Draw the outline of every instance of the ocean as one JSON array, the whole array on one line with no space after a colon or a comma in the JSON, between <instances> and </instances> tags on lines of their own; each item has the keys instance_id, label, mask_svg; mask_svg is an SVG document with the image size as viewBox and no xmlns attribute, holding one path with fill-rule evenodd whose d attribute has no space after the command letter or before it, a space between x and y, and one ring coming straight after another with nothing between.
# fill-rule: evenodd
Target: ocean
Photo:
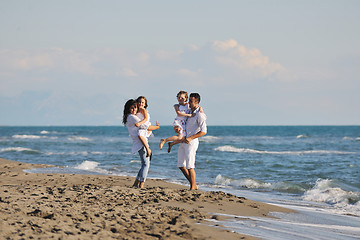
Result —
<instances>
[{"instance_id":1,"label":"ocean","mask_svg":"<svg viewBox=\"0 0 360 240\"><path fill-rule=\"evenodd\" d=\"M197 181L200 189L221 191L293 209L298 213L284 214L274 213L275 218L259 218L247 217L220 223L232 230L265 239L360 239L360 126L208 126L208 134L201 138L196 160ZM132 143L124 126L39 126L37 127L0 127L0 158L36 164L49 164L61 167L28 170L35 173L75 173L136 176L140 163L138 155L131 154ZM172 136L174 132L171 126L162 126L149 140L153 155L148 177L161 179L178 184L187 184L182 174L176 166L178 146L174 146L170 154L166 145L160 151L159 146L160 139Z\"/></svg>"}]
</instances>

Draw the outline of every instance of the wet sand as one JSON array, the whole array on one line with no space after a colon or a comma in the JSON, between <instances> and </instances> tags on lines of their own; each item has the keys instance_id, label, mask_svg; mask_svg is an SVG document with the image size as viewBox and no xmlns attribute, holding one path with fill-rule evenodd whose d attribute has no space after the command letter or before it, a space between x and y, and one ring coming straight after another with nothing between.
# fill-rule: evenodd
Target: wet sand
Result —
<instances>
[{"instance_id":1,"label":"wet sand","mask_svg":"<svg viewBox=\"0 0 360 240\"><path fill-rule=\"evenodd\" d=\"M228 214L242 216L269 216L269 212L291 212L291 210L250 200L221 192L189 191L186 186L168 183L161 180L148 179L144 189L131 187L135 178L116 176L68 174L45 174L25 173L24 169L46 167L47 165L30 164L0 159L0 235L2 239L148 239L256 239L252 237L232 232L214 224L207 219L226 219L219 214Z\"/></svg>"}]
</instances>

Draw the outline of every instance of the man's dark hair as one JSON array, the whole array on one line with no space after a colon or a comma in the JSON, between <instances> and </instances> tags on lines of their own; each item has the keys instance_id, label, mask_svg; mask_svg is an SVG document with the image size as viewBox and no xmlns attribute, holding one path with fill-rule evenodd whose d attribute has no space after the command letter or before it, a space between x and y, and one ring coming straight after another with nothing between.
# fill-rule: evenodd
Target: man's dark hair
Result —
<instances>
[{"instance_id":1,"label":"man's dark hair","mask_svg":"<svg viewBox=\"0 0 360 240\"><path fill-rule=\"evenodd\" d=\"M189 97L189 98L194 97L196 101L198 101L200 104L200 95L197 93L191 93Z\"/></svg>"}]
</instances>

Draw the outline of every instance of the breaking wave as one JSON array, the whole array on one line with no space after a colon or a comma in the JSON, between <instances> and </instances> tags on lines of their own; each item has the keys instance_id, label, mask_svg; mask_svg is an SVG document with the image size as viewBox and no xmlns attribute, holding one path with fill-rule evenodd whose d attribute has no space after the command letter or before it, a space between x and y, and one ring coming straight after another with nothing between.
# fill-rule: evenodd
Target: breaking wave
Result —
<instances>
[{"instance_id":1,"label":"breaking wave","mask_svg":"<svg viewBox=\"0 0 360 240\"><path fill-rule=\"evenodd\" d=\"M1 153L12 152L21 152L29 154L38 154L41 152L39 151L28 148L18 147L10 147L8 148L2 148L0 151Z\"/></svg>"},{"instance_id":2,"label":"breaking wave","mask_svg":"<svg viewBox=\"0 0 360 240\"><path fill-rule=\"evenodd\" d=\"M69 137L68 140L71 141L92 141L92 139L86 137L76 136L71 136L73 137Z\"/></svg>"},{"instance_id":3,"label":"breaking wave","mask_svg":"<svg viewBox=\"0 0 360 240\"><path fill-rule=\"evenodd\" d=\"M305 190L305 188L298 184L283 182L270 183L257 180L249 178L237 179L233 179L220 174L216 177L215 181L215 185L227 187L239 188L256 189L264 189L273 190L281 192L292 193L303 193Z\"/></svg>"},{"instance_id":4,"label":"breaking wave","mask_svg":"<svg viewBox=\"0 0 360 240\"><path fill-rule=\"evenodd\" d=\"M320 202L328 204L333 207L333 211L339 213L344 214L348 214L358 216L360 216L360 192L350 191L343 190L340 185L335 183L333 180L325 179L318 179L316 182L314 187L304 193L303 198L306 201Z\"/></svg>"},{"instance_id":5,"label":"breaking wave","mask_svg":"<svg viewBox=\"0 0 360 240\"><path fill-rule=\"evenodd\" d=\"M238 148L233 146L227 145L225 146L221 146L214 149L215 151L228 152L244 153L257 154L275 154L282 155L280 154L291 155L314 154L354 154L354 152L331 151L327 150L313 150L293 151L270 151L260 150L245 148Z\"/></svg>"},{"instance_id":6,"label":"breaking wave","mask_svg":"<svg viewBox=\"0 0 360 240\"><path fill-rule=\"evenodd\" d=\"M38 139L42 138L42 136L34 135L13 135L12 137L16 139Z\"/></svg>"}]
</instances>

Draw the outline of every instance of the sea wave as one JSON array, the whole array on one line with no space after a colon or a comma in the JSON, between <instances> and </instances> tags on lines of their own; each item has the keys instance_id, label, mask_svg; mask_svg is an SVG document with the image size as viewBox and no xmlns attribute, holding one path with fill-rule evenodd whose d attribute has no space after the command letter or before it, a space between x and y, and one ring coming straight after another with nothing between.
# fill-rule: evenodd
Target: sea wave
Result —
<instances>
[{"instance_id":1,"label":"sea wave","mask_svg":"<svg viewBox=\"0 0 360 240\"><path fill-rule=\"evenodd\" d=\"M280 182L272 183L264 182L259 180L248 178L238 179L234 179L218 174L215 180L215 185L226 187L244 188L251 189L267 189L272 191L276 191L290 193L303 193L306 189L302 186L300 184L285 182Z\"/></svg>"},{"instance_id":2,"label":"sea wave","mask_svg":"<svg viewBox=\"0 0 360 240\"><path fill-rule=\"evenodd\" d=\"M1 153L12 152L21 152L29 154L37 154L41 152L39 151L28 148L18 147L10 147L8 148L2 148L0 151Z\"/></svg>"},{"instance_id":3,"label":"sea wave","mask_svg":"<svg viewBox=\"0 0 360 240\"><path fill-rule=\"evenodd\" d=\"M13 135L12 138L19 139L38 139L42 138L42 136L34 135L21 135L15 134L17 135Z\"/></svg>"},{"instance_id":4,"label":"sea wave","mask_svg":"<svg viewBox=\"0 0 360 240\"><path fill-rule=\"evenodd\" d=\"M254 189L259 188L268 188L272 185L269 183L263 182L258 180L250 179L251 178L238 179L238 180L227 177L220 174L218 174L215 180L215 184L218 185L225 186L242 187Z\"/></svg>"},{"instance_id":5,"label":"sea wave","mask_svg":"<svg viewBox=\"0 0 360 240\"><path fill-rule=\"evenodd\" d=\"M347 140L360 141L360 137L350 137L346 136L342 138L344 139L342 140Z\"/></svg>"},{"instance_id":6,"label":"sea wave","mask_svg":"<svg viewBox=\"0 0 360 240\"><path fill-rule=\"evenodd\" d=\"M107 153L95 151L88 152L90 151L82 151L76 152L72 151L74 152L47 152L46 154L51 156L52 155L70 155L77 156L81 155L83 156L92 155L96 155L109 154L111 153ZM111 154L113 154L112 152Z\"/></svg>"},{"instance_id":7,"label":"sea wave","mask_svg":"<svg viewBox=\"0 0 360 240\"><path fill-rule=\"evenodd\" d=\"M67 138L69 139L67 140L72 141L91 141L93 140L87 137L77 136L72 136Z\"/></svg>"},{"instance_id":8,"label":"sea wave","mask_svg":"<svg viewBox=\"0 0 360 240\"><path fill-rule=\"evenodd\" d=\"M75 169L84 170L88 171L101 173L105 174L109 174L109 171L106 170L98 167L100 163L99 162L91 161L85 160L87 161L84 161L78 165L74 167Z\"/></svg>"},{"instance_id":9,"label":"sea wave","mask_svg":"<svg viewBox=\"0 0 360 240\"><path fill-rule=\"evenodd\" d=\"M293 151L268 151L260 150L245 148L238 148L233 146L227 145L225 146L221 146L214 149L215 151L228 152L244 153L257 154L277 154L282 155L280 154L289 155L294 155L313 154L355 154L355 152L345 152L341 151L325 150L313 150Z\"/></svg>"},{"instance_id":10,"label":"sea wave","mask_svg":"<svg viewBox=\"0 0 360 240\"><path fill-rule=\"evenodd\" d=\"M342 189L341 186L332 180L326 179L318 179L316 182L314 187L304 193L303 198L306 201L320 202L328 204L333 206L333 211L337 213L354 215L356 216L360 216L360 192L352 191L347 191Z\"/></svg>"},{"instance_id":11,"label":"sea wave","mask_svg":"<svg viewBox=\"0 0 360 240\"><path fill-rule=\"evenodd\" d=\"M17 135L13 135L12 138L17 139L32 139L30 140L39 139L58 139L58 137L52 136L48 137L50 136L46 136L32 135L23 135L15 134Z\"/></svg>"},{"instance_id":12,"label":"sea wave","mask_svg":"<svg viewBox=\"0 0 360 240\"><path fill-rule=\"evenodd\" d=\"M308 136L306 135L299 135L295 138L299 139L304 138L308 138Z\"/></svg>"},{"instance_id":13,"label":"sea wave","mask_svg":"<svg viewBox=\"0 0 360 240\"><path fill-rule=\"evenodd\" d=\"M36 168L25 170L23 171L30 173L52 173L71 174L92 174L99 175L97 174L104 175L109 175L113 174L111 172L106 170L99 167L99 163L94 161L87 161L87 160L73 167L65 166L67 167L56 167L40 168Z\"/></svg>"},{"instance_id":14,"label":"sea wave","mask_svg":"<svg viewBox=\"0 0 360 240\"><path fill-rule=\"evenodd\" d=\"M222 138L214 136L209 135L209 136L207 135L205 136L201 138L200 137L200 141L205 142L213 142L218 140Z\"/></svg>"}]
</instances>

